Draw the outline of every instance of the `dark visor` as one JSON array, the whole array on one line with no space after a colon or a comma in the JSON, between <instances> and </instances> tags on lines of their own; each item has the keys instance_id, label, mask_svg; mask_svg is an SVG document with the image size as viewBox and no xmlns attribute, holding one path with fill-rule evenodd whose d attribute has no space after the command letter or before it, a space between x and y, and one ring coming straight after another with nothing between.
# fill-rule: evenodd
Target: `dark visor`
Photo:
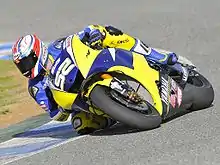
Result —
<instances>
[{"instance_id":1,"label":"dark visor","mask_svg":"<svg viewBox=\"0 0 220 165\"><path fill-rule=\"evenodd\" d=\"M31 69L34 68L36 63L38 59L35 53L32 51L28 57L25 57L22 59L17 63L15 63L22 74L27 77L30 77L31 73Z\"/></svg>"}]
</instances>

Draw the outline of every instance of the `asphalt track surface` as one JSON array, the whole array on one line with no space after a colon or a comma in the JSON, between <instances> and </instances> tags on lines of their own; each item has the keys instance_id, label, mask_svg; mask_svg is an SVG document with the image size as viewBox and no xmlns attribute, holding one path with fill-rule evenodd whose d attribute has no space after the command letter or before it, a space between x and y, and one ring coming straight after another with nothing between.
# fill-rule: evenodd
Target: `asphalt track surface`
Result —
<instances>
[{"instance_id":1,"label":"asphalt track surface","mask_svg":"<svg viewBox=\"0 0 220 165\"><path fill-rule=\"evenodd\" d=\"M151 46L175 51L176 53L189 58L196 64L201 72L210 80L214 87L215 91L215 101L213 107L181 116L162 125L157 129L149 131L134 133L127 133L123 130L107 135L85 136L79 139L75 140L70 139L68 143L46 151L24 158L12 163L17 165L32 164L30 165L49 164L57 165L64 164L131 164L140 165L138 164L184 165L188 164L193 165L215 165L220 164L220 128L219 95L218 91L220 87L219 79L220 61L219 47L220 41L220 0L212 0L208 1L204 0L140 0L136 1L130 0L113 0L111 1L99 0L90 1L86 0L71 0L67 1L49 0L22 0L16 1L8 0L6 1L1 1L0 10L1 29L0 30L0 39L4 41L13 41L20 35L28 33L36 33L43 39L48 41L63 35L70 34L79 30L89 24L112 24L135 36L140 38Z\"/></svg>"}]
</instances>

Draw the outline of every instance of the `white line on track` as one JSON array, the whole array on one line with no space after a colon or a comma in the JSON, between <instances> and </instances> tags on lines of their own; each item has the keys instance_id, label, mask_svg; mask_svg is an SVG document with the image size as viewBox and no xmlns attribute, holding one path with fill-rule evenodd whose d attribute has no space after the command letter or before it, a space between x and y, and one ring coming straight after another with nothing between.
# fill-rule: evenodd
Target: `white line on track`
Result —
<instances>
[{"instance_id":1,"label":"white line on track","mask_svg":"<svg viewBox=\"0 0 220 165\"><path fill-rule=\"evenodd\" d=\"M73 141L78 140L87 136L90 136L88 135L84 135L82 136L78 136L65 141L60 143L46 148L38 151L36 152L31 153L23 155L19 157L13 158L10 160L2 163L4 164L1 165L3 165L17 161L24 158L29 157L42 152L58 147L58 146L66 144Z\"/></svg>"}]
</instances>

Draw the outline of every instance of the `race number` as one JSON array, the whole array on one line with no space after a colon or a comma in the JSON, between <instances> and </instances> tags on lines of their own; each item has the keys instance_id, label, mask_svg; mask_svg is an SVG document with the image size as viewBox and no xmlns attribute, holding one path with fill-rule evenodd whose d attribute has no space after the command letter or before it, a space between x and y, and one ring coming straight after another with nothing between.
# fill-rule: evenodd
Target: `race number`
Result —
<instances>
[{"instance_id":1,"label":"race number","mask_svg":"<svg viewBox=\"0 0 220 165\"><path fill-rule=\"evenodd\" d=\"M64 86L66 77L64 76L67 76L72 70L75 66L70 59L71 58L66 58L63 62L59 67L56 74L55 81L55 85L62 90L64 90Z\"/></svg>"}]
</instances>

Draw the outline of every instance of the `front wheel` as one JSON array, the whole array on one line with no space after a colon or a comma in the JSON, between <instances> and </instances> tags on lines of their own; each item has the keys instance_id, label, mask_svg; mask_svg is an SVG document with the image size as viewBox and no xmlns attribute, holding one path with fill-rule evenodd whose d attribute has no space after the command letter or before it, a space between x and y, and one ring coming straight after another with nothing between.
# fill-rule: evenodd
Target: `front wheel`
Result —
<instances>
[{"instance_id":1,"label":"front wheel","mask_svg":"<svg viewBox=\"0 0 220 165\"><path fill-rule=\"evenodd\" d=\"M152 106L149 104L147 104L148 108L148 113L143 113L139 111L134 111L136 110L127 107L111 97L110 95L111 89L103 86L96 86L92 91L90 95L90 98L93 104L104 111L107 114L114 119L129 126L133 128L137 128L143 130L152 129L157 127L161 125L162 120L160 115L156 109Z\"/></svg>"}]
</instances>

